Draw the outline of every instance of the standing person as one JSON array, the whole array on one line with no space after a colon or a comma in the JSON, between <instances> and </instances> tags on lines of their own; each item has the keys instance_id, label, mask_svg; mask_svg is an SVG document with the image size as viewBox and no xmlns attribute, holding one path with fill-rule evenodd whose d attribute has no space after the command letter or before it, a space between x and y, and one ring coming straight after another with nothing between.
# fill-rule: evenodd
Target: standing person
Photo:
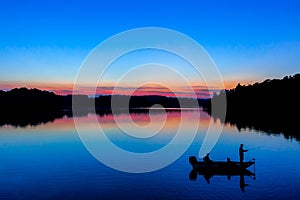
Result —
<instances>
[{"instance_id":1,"label":"standing person","mask_svg":"<svg viewBox=\"0 0 300 200\"><path fill-rule=\"evenodd\" d=\"M242 165L243 164L244 156L244 152L247 152L249 150L244 150L243 148L243 144L241 144L239 150L240 164Z\"/></svg>"}]
</instances>

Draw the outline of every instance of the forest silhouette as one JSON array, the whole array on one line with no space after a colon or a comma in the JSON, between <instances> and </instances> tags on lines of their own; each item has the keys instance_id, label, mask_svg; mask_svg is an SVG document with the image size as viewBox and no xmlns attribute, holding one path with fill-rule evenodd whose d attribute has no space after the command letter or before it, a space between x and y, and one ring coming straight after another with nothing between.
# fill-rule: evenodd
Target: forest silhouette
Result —
<instances>
[{"instance_id":1,"label":"forest silhouette","mask_svg":"<svg viewBox=\"0 0 300 200\"><path fill-rule=\"evenodd\" d=\"M234 89L226 90L222 91L218 94L214 95L212 99L207 104L203 105L204 109L215 118L222 119L221 114L217 112L212 114L211 109L211 103L216 105L220 104L225 94L226 95L227 107L226 117L224 123L228 123L236 126L239 130L244 129L252 129L261 131L272 134L282 134L287 138L293 137L300 141L300 128L299 123L300 103L300 97L299 93L300 89L300 74L296 74L293 76L286 76L282 79L274 79L272 80L268 79L260 83L245 85L238 84Z\"/></svg>"},{"instance_id":2,"label":"forest silhouette","mask_svg":"<svg viewBox=\"0 0 300 200\"><path fill-rule=\"evenodd\" d=\"M57 95L52 92L35 89L21 88L16 88L9 91L4 91L0 90L0 97L1 101L0 108L0 126L5 125L10 125L24 127L28 125L33 126L53 121L57 118L61 118L65 116L72 117L74 112L72 112L72 101L76 101L77 108L81 110L76 112L76 116L85 116L93 110L99 115L110 114L112 111L111 103L114 96L116 111L113 113L124 113L124 108L129 107L129 112L148 112L150 107L156 104L158 104L166 108L180 108L181 106L177 98L151 95L149 96L136 96L116 95L112 96L110 95L94 97L90 97L87 95ZM182 103L187 107L195 106L195 99L189 98L181 98L180 101ZM206 101L199 99L197 103L202 104ZM123 102L128 102L130 106L122 104Z\"/></svg>"},{"instance_id":3,"label":"forest silhouette","mask_svg":"<svg viewBox=\"0 0 300 200\"><path fill-rule=\"evenodd\" d=\"M268 79L260 83L245 85L238 84L234 89L224 90L219 93L214 95L212 99L197 99L199 105L215 119L222 119L221 114L217 112L212 114L211 109L211 102L218 105L223 99L226 94L227 104L226 120L221 122L236 126L239 130L246 129L251 129L261 131L270 134L282 134L287 138L295 138L300 141L300 129L299 122L300 104L299 106L300 98L299 92L300 86L300 73L293 76L287 76L282 79ZM24 127L29 125L33 126L53 121L58 118L73 116L72 109L72 100L78 101L81 109L80 115L84 116L88 114L91 110L95 110L98 115L102 115L111 113L111 106L112 96L109 95L92 98L86 95L57 95L52 92L35 89L21 88L16 88L9 91L4 91L0 90L0 97L1 101L0 108L0 126L7 125L19 126ZM177 98L161 96L137 96L115 95L114 98L116 102L129 102L129 112L148 112L151 106L158 104L166 108L180 108L179 100ZM187 98L181 98L180 101L184 103L186 107L192 106L195 99ZM123 112L122 107L120 107L119 113Z\"/></svg>"}]
</instances>

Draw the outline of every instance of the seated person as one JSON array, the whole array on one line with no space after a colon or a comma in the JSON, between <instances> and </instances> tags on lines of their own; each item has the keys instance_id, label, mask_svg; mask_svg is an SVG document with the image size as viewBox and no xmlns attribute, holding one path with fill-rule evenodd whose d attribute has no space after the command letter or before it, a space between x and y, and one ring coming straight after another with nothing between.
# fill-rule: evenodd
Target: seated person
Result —
<instances>
[{"instance_id":1,"label":"seated person","mask_svg":"<svg viewBox=\"0 0 300 200\"><path fill-rule=\"evenodd\" d=\"M209 163L213 162L212 161L209 157L209 153L207 153L207 155L203 158L204 162Z\"/></svg>"},{"instance_id":2,"label":"seated person","mask_svg":"<svg viewBox=\"0 0 300 200\"><path fill-rule=\"evenodd\" d=\"M231 160L228 156L227 158L227 163L230 164L231 162Z\"/></svg>"}]
</instances>

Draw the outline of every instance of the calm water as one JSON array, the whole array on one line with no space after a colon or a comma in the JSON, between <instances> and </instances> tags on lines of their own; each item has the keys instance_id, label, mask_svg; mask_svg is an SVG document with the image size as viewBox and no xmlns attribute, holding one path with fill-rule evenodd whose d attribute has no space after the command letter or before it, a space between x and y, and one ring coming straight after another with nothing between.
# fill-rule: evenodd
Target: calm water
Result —
<instances>
[{"instance_id":1,"label":"calm water","mask_svg":"<svg viewBox=\"0 0 300 200\"><path fill-rule=\"evenodd\" d=\"M55 198L76 199L90 199L94 198L101 199L178 199L219 199L223 198L232 199L265 199L269 198L276 199L296 198L300 196L300 145L298 141L288 140L278 135L267 135L261 132L246 130L239 132L236 127L225 126L218 142L210 153L212 160L224 160L228 156L233 160L238 160L238 149L240 143L244 143L246 148L256 148L246 153L245 160L256 158L256 166L249 169L256 172L256 178L245 176L245 183L250 185L245 188L245 192L240 191L240 176L232 176L230 181L226 176L213 176L208 184L203 176L198 176L194 182L189 179L191 168L188 159L190 155L198 155L210 118L207 114L201 112L201 120L194 118L193 112L200 111L185 111L183 112L168 112L165 126L160 134L147 140L139 140L125 136L114 123L114 119L111 115L97 116L102 128L113 143L124 149L135 152L147 152L159 149L171 141L178 127L181 115L188 118L192 122L198 120L200 125L196 138L188 150L175 162L165 168L154 172L142 174L132 174L117 171L106 166L95 159L83 146L75 129L73 119L67 117L33 127L18 128L7 125L0 127L0 199L51 199ZM139 126L147 126L150 121L148 114L143 113L129 115L121 114L116 117L130 128L127 120L130 116ZM92 114L78 119L86 124L87 134L96 131L90 119ZM153 124L161 122L165 117L163 113L156 113L152 119ZM220 122L216 121L213 125L215 127L220 126ZM190 134L188 129L186 134Z\"/></svg>"}]
</instances>

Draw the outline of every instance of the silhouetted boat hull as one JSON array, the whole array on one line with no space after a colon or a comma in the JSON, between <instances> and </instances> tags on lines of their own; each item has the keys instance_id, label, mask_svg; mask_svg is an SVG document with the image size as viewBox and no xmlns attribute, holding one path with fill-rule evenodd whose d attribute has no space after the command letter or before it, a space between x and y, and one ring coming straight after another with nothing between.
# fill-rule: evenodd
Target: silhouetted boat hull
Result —
<instances>
[{"instance_id":1,"label":"silhouetted boat hull","mask_svg":"<svg viewBox=\"0 0 300 200\"><path fill-rule=\"evenodd\" d=\"M198 175L203 175L203 176L207 181L209 184L209 179L213 176L227 176L229 180L231 176L238 176L242 177L247 176L253 176L255 180L255 171L254 173L248 170L247 168L256 163L253 161L244 162L242 165L240 162L228 161L230 162L224 162L220 161L208 163L204 162L197 161L196 157L192 155L189 159L189 161L193 168L189 175L190 180L196 180Z\"/></svg>"},{"instance_id":2,"label":"silhouetted boat hull","mask_svg":"<svg viewBox=\"0 0 300 200\"><path fill-rule=\"evenodd\" d=\"M215 174L216 173L224 174L224 175L229 173L232 174L238 174L242 173L249 167L256 163L253 161L243 162L242 164L239 162L232 161L228 162L216 161L218 162L210 162L210 163L198 161L197 160L195 156L191 156L189 159L190 164L191 164L194 170L200 170L209 172L210 171Z\"/></svg>"}]
</instances>

